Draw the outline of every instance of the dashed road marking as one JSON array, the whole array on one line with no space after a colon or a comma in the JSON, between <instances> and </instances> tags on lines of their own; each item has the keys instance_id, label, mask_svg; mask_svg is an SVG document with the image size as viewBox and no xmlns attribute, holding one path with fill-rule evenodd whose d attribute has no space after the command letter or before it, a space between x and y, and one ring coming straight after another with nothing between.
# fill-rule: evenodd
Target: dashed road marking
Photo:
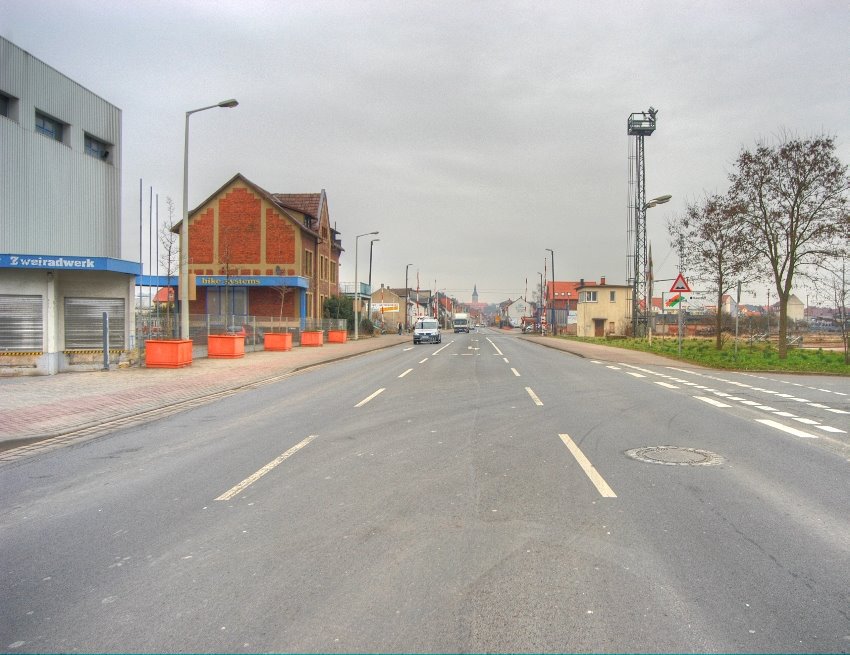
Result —
<instances>
[{"instance_id":1,"label":"dashed road marking","mask_svg":"<svg viewBox=\"0 0 850 655\"><path fill-rule=\"evenodd\" d=\"M516 377L520 377L520 373L514 368L511 368L511 370Z\"/></svg>"},{"instance_id":2,"label":"dashed road marking","mask_svg":"<svg viewBox=\"0 0 850 655\"><path fill-rule=\"evenodd\" d=\"M310 435L275 459L270 462L256 472L233 487L215 499L217 501L226 501L231 499L246 488L258 480L301 449L317 438L318 435Z\"/></svg>"},{"instance_id":3,"label":"dashed road marking","mask_svg":"<svg viewBox=\"0 0 850 655\"><path fill-rule=\"evenodd\" d=\"M408 369L399 375L398 378L402 378L409 374L409 373L413 371L413 369L411 368L409 369Z\"/></svg>"},{"instance_id":4,"label":"dashed road marking","mask_svg":"<svg viewBox=\"0 0 850 655\"><path fill-rule=\"evenodd\" d=\"M372 394L354 406L356 408L362 407L364 405L376 397L384 391L385 391L385 388L380 388Z\"/></svg>"},{"instance_id":5,"label":"dashed road marking","mask_svg":"<svg viewBox=\"0 0 850 655\"><path fill-rule=\"evenodd\" d=\"M817 439L817 436L789 426L786 426L778 422L767 419L757 419L758 422L781 431L791 434L798 437L805 438Z\"/></svg>"},{"instance_id":6,"label":"dashed road marking","mask_svg":"<svg viewBox=\"0 0 850 655\"><path fill-rule=\"evenodd\" d=\"M601 496L607 498L615 498L617 497L611 488L571 438L568 434L559 434L560 438L570 451L582 469L597 489Z\"/></svg>"},{"instance_id":7,"label":"dashed road marking","mask_svg":"<svg viewBox=\"0 0 850 655\"><path fill-rule=\"evenodd\" d=\"M697 396L693 397L697 399L707 403L716 407L725 408L731 407L731 405L722 402L709 397Z\"/></svg>"},{"instance_id":8,"label":"dashed road marking","mask_svg":"<svg viewBox=\"0 0 850 655\"><path fill-rule=\"evenodd\" d=\"M543 406L543 403L530 387L526 387L525 389L535 404L535 405L539 406Z\"/></svg>"},{"instance_id":9,"label":"dashed road marking","mask_svg":"<svg viewBox=\"0 0 850 655\"><path fill-rule=\"evenodd\" d=\"M655 384L662 386L666 388L675 389L680 388L675 385L660 381L654 381Z\"/></svg>"}]
</instances>

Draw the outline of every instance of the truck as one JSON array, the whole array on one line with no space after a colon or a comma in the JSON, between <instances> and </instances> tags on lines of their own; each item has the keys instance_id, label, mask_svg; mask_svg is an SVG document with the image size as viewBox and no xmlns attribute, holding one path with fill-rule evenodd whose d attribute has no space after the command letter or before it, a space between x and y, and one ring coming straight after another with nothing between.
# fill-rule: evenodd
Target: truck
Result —
<instances>
[{"instance_id":1,"label":"truck","mask_svg":"<svg viewBox=\"0 0 850 655\"><path fill-rule=\"evenodd\" d=\"M470 324L469 317L467 313L455 313L453 317L453 323L454 333L464 332L469 333L470 331Z\"/></svg>"}]
</instances>

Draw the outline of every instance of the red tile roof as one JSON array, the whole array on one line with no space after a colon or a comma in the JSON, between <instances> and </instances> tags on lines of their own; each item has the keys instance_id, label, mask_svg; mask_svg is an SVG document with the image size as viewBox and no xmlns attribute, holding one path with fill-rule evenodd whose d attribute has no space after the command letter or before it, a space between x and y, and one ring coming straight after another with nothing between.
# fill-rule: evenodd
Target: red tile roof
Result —
<instances>
[{"instance_id":1,"label":"red tile roof","mask_svg":"<svg viewBox=\"0 0 850 655\"><path fill-rule=\"evenodd\" d=\"M272 193L271 196L279 203L283 206L309 215L317 219L318 215L321 193L288 194Z\"/></svg>"}]
</instances>

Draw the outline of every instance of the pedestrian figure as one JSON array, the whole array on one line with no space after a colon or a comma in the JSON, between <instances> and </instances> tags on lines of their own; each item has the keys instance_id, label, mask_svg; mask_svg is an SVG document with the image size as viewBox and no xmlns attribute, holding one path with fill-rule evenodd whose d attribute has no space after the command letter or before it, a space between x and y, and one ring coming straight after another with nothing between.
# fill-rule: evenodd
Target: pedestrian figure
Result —
<instances>
[{"instance_id":1,"label":"pedestrian figure","mask_svg":"<svg viewBox=\"0 0 850 655\"><path fill-rule=\"evenodd\" d=\"M399 336L402 335L402 325L400 322L398 325L398 334Z\"/></svg>"}]
</instances>

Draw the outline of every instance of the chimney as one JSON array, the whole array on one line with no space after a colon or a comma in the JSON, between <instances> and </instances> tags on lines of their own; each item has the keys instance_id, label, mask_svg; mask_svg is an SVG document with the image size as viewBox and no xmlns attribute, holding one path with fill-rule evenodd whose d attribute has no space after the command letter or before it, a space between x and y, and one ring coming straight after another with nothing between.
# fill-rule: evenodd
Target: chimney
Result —
<instances>
[{"instance_id":1,"label":"chimney","mask_svg":"<svg viewBox=\"0 0 850 655\"><path fill-rule=\"evenodd\" d=\"M584 278L581 278L580 281L579 286L582 287L585 285L585 282Z\"/></svg>"},{"instance_id":2,"label":"chimney","mask_svg":"<svg viewBox=\"0 0 850 655\"><path fill-rule=\"evenodd\" d=\"M601 276L600 281L600 285L603 286L606 284L606 280L605 276Z\"/></svg>"}]
</instances>

